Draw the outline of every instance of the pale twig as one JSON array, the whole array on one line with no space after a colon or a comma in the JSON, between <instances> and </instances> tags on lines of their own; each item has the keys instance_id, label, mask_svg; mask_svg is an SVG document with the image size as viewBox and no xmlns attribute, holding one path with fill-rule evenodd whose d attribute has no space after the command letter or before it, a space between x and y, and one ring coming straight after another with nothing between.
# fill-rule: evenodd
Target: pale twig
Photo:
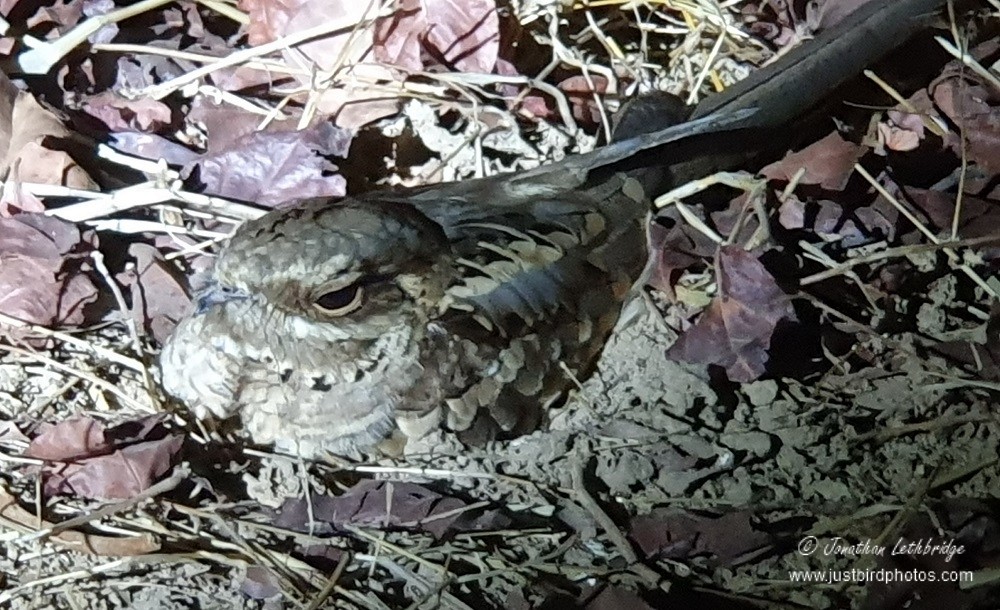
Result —
<instances>
[{"instance_id":1,"label":"pale twig","mask_svg":"<svg viewBox=\"0 0 1000 610\"><path fill-rule=\"evenodd\" d=\"M392 15L393 10L381 11L377 14L352 23L334 22L325 23L288 35L266 44L237 51L212 64L201 67L159 84L146 88L143 93L153 99L160 99L188 84L196 81L223 68L232 67L286 48L293 47L309 40L326 36L339 32L345 32L360 25L369 26L378 18Z\"/></svg>"},{"instance_id":2,"label":"pale twig","mask_svg":"<svg viewBox=\"0 0 1000 610\"><path fill-rule=\"evenodd\" d=\"M307 606L305 610L317 610L329 597L334 591L343 571L350 562L351 556L350 552L343 552L334 570L323 587Z\"/></svg>"},{"instance_id":3,"label":"pale twig","mask_svg":"<svg viewBox=\"0 0 1000 610\"><path fill-rule=\"evenodd\" d=\"M142 54L167 57L204 64L219 62L222 58L215 56L167 48L146 45L119 43L98 43L91 46L91 50L101 52L107 52L127 54ZM262 58L247 61L244 66L250 68L273 73L293 75L306 75L308 71L289 66L284 62Z\"/></svg>"},{"instance_id":4,"label":"pale twig","mask_svg":"<svg viewBox=\"0 0 1000 610\"><path fill-rule=\"evenodd\" d=\"M712 69L721 49L723 43L726 39L725 30L722 30L716 38L715 42L695 80L691 87L687 102L689 105L694 104L698 101L699 92L704 81ZM720 12L720 20L721 18L721 10Z\"/></svg>"},{"instance_id":5,"label":"pale twig","mask_svg":"<svg viewBox=\"0 0 1000 610\"><path fill-rule=\"evenodd\" d=\"M680 201L678 201L673 204L684 220L694 228L718 245L724 244L725 240L716 232L712 229L693 212L687 205Z\"/></svg>"},{"instance_id":6,"label":"pale twig","mask_svg":"<svg viewBox=\"0 0 1000 610\"><path fill-rule=\"evenodd\" d=\"M397 555L415 562L437 573L444 578L451 575L447 568L423 558L399 546L385 540L347 523L343 523L340 527L354 535L365 540L373 545L377 548L383 548Z\"/></svg>"},{"instance_id":7,"label":"pale twig","mask_svg":"<svg viewBox=\"0 0 1000 610\"><path fill-rule=\"evenodd\" d=\"M942 47L947 52L964 64L967 67L985 80L997 91L1000 91L1000 78L995 74L986 68L970 54L968 52L964 52L953 44L942 37L938 36L934 38Z\"/></svg>"},{"instance_id":8,"label":"pale twig","mask_svg":"<svg viewBox=\"0 0 1000 610\"><path fill-rule=\"evenodd\" d=\"M115 299L129 336L136 354L145 361L145 355L135 319L128 307L118 285L104 263L103 254L99 251L93 251L91 257L97 271L101 275ZM155 408L159 408L156 387L149 372L148 364L144 366L140 372L150 400Z\"/></svg>"},{"instance_id":9,"label":"pale twig","mask_svg":"<svg viewBox=\"0 0 1000 610\"><path fill-rule=\"evenodd\" d=\"M844 261L839 263L827 270L813 274L801 279L799 284L803 286L813 284L845 273L855 266L921 253L938 251L947 248L958 248L969 247L994 242L1000 242L1000 233L981 237L947 241L935 244L917 244L890 248Z\"/></svg>"},{"instance_id":10,"label":"pale twig","mask_svg":"<svg viewBox=\"0 0 1000 610\"><path fill-rule=\"evenodd\" d=\"M141 0L134 4L86 19L58 38L50 42L37 39L26 34L21 40L31 49L18 56L18 64L26 74L45 74L58 62L80 44L86 42L87 38L104 27L136 16L169 3L174 0Z\"/></svg>"},{"instance_id":11,"label":"pale twig","mask_svg":"<svg viewBox=\"0 0 1000 610\"><path fill-rule=\"evenodd\" d=\"M83 222L93 220L138 207L148 207L169 202L182 202L200 209L212 210L240 221L250 220L264 215L267 211L244 203L217 197L165 188L153 182L147 182L106 193L92 192L47 185L21 184L30 193L42 196L72 196L88 199L83 202L46 210L45 214L73 222Z\"/></svg>"},{"instance_id":12,"label":"pale twig","mask_svg":"<svg viewBox=\"0 0 1000 610\"><path fill-rule=\"evenodd\" d=\"M996 421L996 417L989 415L976 415L970 414L959 416L947 416L927 421L908 424L894 424L891 429L867 432L848 440L852 443L860 443L870 441L882 443L893 438L919 433L938 431L947 428L955 427L971 423L979 423Z\"/></svg>"},{"instance_id":13,"label":"pale twig","mask_svg":"<svg viewBox=\"0 0 1000 610\"><path fill-rule=\"evenodd\" d=\"M585 486L583 462L578 462L572 465L572 482L574 494L576 498L602 528L621 555L630 565L637 563L638 558L632 546L620 531L617 525L597 503L589 493Z\"/></svg>"},{"instance_id":14,"label":"pale twig","mask_svg":"<svg viewBox=\"0 0 1000 610\"><path fill-rule=\"evenodd\" d=\"M862 73L881 88L899 104L903 107L906 112L920 117L925 127L934 134L942 138L946 137L947 133L940 125L925 113L920 112L912 103L903 96L894 88L879 77L871 70L866 70Z\"/></svg>"},{"instance_id":15,"label":"pale twig","mask_svg":"<svg viewBox=\"0 0 1000 610\"><path fill-rule=\"evenodd\" d=\"M42 588L46 586L70 582L78 580L92 579L97 575L132 565L136 558L126 557L81 570L64 572L50 576L29 581L0 592L0 605L5 604L33 589Z\"/></svg>"},{"instance_id":16,"label":"pale twig","mask_svg":"<svg viewBox=\"0 0 1000 610\"><path fill-rule=\"evenodd\" d=\"M171 476L155 484L127 499L108 505L85 514L50 526L20 537L17 541L22 542L43 539L129 509L143 501L174 489L182 482L190 476L190 471L184 466L177 466Z\"/></svg>"},{"instance_id":17,"label":"pale twig","mask_svg":"<svg viewBox=\"0 0 1000 610\"><path fill-rule=\"evenodd\" d=\"M939 245L943 242L932 232L905 206L895 197L891 194L869 173L857 162L854 167L857 172L863 176L876 191L886 199L901 213L922 233L933 243ZM994 299L1000 300L1000 295L977 273L961 260L955 250L949 247L942 247L942 251L946 254L956 267L977 284L988 295Z\"/></svg>"},{"instance_id":18,"label":"pale twig","mask_svg":"<svg viewBox=\"0 0 1000 610\"><path fill-rule=\"evenodd\" d=\"M200 4L228 18L241 25L246 25L250 23L250 17L238 9L230 3L222 0L195 0Z\"/></svg>"},{"instance_id":19,"label":"pale twig","mask_svg":"<svg viewBox=\"0 0 1000 610\"><path fill-rule=\"evenodd\" d=\"M837 266L836 262L824 252L813 244L800 240L799 244L806 256L829 267ZM844 273L848 278L852 280L865 297L871 308L877 310L878 306L876 299L869 294L870 290L856 273L848 269Z\"/></svg>"},{"instance_id":20,"label":"pale twig","mask_svg":"<svg viewBox=\"0 0 1000 610\"><path fill-rule=\"evenodd\" d=\"M398 467L357 465L359 466L346 466L344 469L362 473L379 474L405 474L429 478L471 478L502 481L521 486L537 487L537 484L532 481L497 473L491 473L437 469L431 469L415 467Z\"/></svg>"},{"instance_id":21,"label":"pale twig","mask_svg":"<svg viewBox=\"0 0 1000 610\"><path fill-rule=\"evenodd\" d=\"M673 189L656 198L654 202L655 207L659 209L684 199L715 185L720 184L744 191L752 189L760 180L747 172L720 172L703 178L689 182Z\"/></svg>"}]
</instances>

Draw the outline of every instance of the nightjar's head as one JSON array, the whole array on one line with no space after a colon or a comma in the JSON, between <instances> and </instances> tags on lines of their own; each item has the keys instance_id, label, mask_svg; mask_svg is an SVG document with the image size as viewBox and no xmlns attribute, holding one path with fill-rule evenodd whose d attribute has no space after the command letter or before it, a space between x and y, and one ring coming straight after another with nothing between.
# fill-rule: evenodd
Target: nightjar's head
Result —
<instances>
[{"instance_id":1,"label":"nightjar's head","mask_svg":"<svg viewBox=\"0 0 1000 610\"><path fill-rule=\"evenodd\" d=\"M441 228L408 205L384 201L345 201L334 204L320 199L292 209L274 212L240 226L215 262L213 282L200 296L198 306L202 310L231 299L249 299L270 310L273 316L292 319L292 326L319 330L334 339L371 339L440 298L437 267L448 246Z\"/></svg>"},{"instance_id":2,"label":"nightjar's head","mask_svg":"<svg viewBox=\"0 0 1000 610\"><path fill-rule=\"evenodd\" d=\"M428 401L439 399L433 387L424 387L425 372L419 356L428 321L433 318L450 277L449 246L441 228L410 206L389 201L345 201L338 203L316 200L292 209L273 212L240 227L218 257L210 284L198 297L195 311L182 321L162 350L160 361L164 389L187 405L199 417L239 417L252 438L259 443L276 443L283 450L309 456L327 450L336 452L372 446L392 428L395 412L408 409L408 397L413 393Z\"/></svg>"}]
</instances>

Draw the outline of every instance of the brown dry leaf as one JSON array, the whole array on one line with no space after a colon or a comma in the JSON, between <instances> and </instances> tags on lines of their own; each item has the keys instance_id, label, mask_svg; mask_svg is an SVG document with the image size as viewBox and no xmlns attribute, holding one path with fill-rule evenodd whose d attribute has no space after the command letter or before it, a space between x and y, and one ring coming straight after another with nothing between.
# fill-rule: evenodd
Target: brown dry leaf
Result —
<instances>
[{"instance_id":1,"label":"brown dry leaf","mask_svg":"<svg viewBox=\"0 0 1000 610\"><path fill-rule=\"evenodd\" d=\"M566 93L567 98L571 104L574 118L586 125L599 125L602 120L600 105L604 95L608 91L609 82L606 77L599 75L591 75L586 77L582 75L576 75L568 78L560 82L557 87Z\"/></svg>"},{"instance_id":2,"label":"brown dry leaf","mask_svg":"<svg viewBox=\"0 0 1000 610\"><path fill-rule=\"evenodd\" d=\"M330 2L326 0L260 0L243 4L251 13L251 21L263 20L260 28L255 29L254 40L266 41L297 33L320 24L329 24L338 33L314 40L283 52L285 61L292 66L301 65L303 53L320 70L347 69L340 73L340 82L354 82L350 88L334 87L321 92L316 107L321 114L333 116L337 125L347 128L358 127L394 113L399 109L400 101L394 98L387 99L384 91L367 89L360 83L378 81L396 81L399 77L394 71L373 62L374 27L364 25L365 17L374 18L380 7L378 3L358 2ZM299 84L308 89L315 87L310 74L297 76ZM230 88L235 85L216 83L225 88ZM237 86L247 86L237 79Z\"/></svg>"},{"instance_id":3,"label":"brown dry leaf","mask_svg":"<svg viewBox=\"0 0 1000 610\"><path fill-rule=\"evenodd\" d=\"M915 114L892 110L887 113L887 120L878 123L877 130L879 143L887 149L893 151L904 152L916 149L925 136L925 126L920 116Z\"/></svg>"},{"instance_id":4,"label":"brown dry leaf","mask_svg":"<svg viewBox=\"0 0 1000 610\"><path fill-rule=\"evenodd\" d=\"M134 258L134 266L117 276L117 280L126 288L131 289L131 314L138 325L162 344L186 311L190 302L189 289L187 279L175 266L166 261L158 249L144 243L134 243L129 246L128 254Z\"/></svg>"},{"instance_id":5,"label":"brown dry leaf","mask_svg":"<svg viewBox=\"0 0 1000 610\"><path fill-rule=\"evenodd\" d=\"M290 132L296 129L298 118L294 110L286 110L288 117L284 120L278 118L267 123L264 129L259 129L262 122L260 115L227 104L219 103L206 96L200 96L191 103L191 109L187 116L188 120L197 122L203 125L207 134L207 153L216 153L231 147L235 141L258 131L271 132ZM322 119L314 119L314 124L322 122Z\"/></svg>"},{"instance_id":6,"label":"brown dry leaf","mask_svg":"<svg viewBox=\"0 0 1000 610\"><path fill-rule=\"evenodd\" d=\"M148 488L159 477L169 471L183 441L183 436L167 433L161 424L163 418L154 416L123 424L107 430L99 421L85 417L74 418L42 429L41 433L33 439L26 452L27 456L47 460L43 470L46 495L66 493L94 499L121 499L133 497Z\"/></svg>"},{"instance_id":7,"label":"brown dry leaf","mask_svg":"<svg viewBox=\"0 0 1000 610\"><path fill-rule=\"evenodd\" d=\"M848 247L870 242L874 233L881 237L890 235L892 228L877 202L872 206L859 208L852 213L846 213L843 207L835 201L823 199L811 201L803 201L791 194L779 208L779 222L783 227L794 230L807 228L825 239L838 238L843 245ZM862 221L860 226L856 220Z\"/></svg>"},{"instance_id":8,"label":"brown dry leaf","mask_svg":"<svg viewBox=\"0 0 1000 610\"><path fill-rule=\"evenodd\" d=\"M6 157L7 150L1 147L6 145L8 148L13 136L13 120L14 106L19 93L18 89L2 71L0 71L0 149ZM5 166L0 170L5 170Z\"/></svg>"},{"instance_id":9,"label":"brown dry leaf","mask_svg":"<svg viewBox=\"0 0 1000 610\"><path fill-rule=\"evenodd\" d=\"M0 441L5 442L11 442L16 443L29 442L29 438L23 434L15 422L9 421L0 422Z\"/></svg>"},{"instance_id":10,"label":"brown dry leaf","mask_svg":"<svg viewBox=\"0 0 1000 610\"><path fill-rule=\"evenodd\" d=\"M387 528L407 528L428 531L439 538L461 516L457 513L437 519L432 517L465 507L465 502L457 498L447 497L419 485L405 482L364 480L339 496L312 496L312 515L318 525L312 530L321 533L330 533L344 525ZM299 531L310 531L306 499L292 499L283 503L275 525Z\"/></svg>"},{"instance_id":11,"label":"brown dry leaf","mask_svg":"<svg viewBox=\"0 0 1000 610\"><path fill-rule=\"evenodd\" d=\"M682 271L696 264L713 253L715 249L715 243L698 231L690 229L688 223L676 222L670 229L658 222L652 224L650 230L650 249L652 260L647 284L658 290L672 300L675 298L674 287ZM676 214L672 208L665 215Z\"/></svg>"},{"instance_id":12,"label":"brown dry leaf","mask_svg":"<svg viewBox=\"0 0 1000 610\"><path fill-rule=\"evenodd\" d=\"M668 358L705 365L714 364L725 367L730 379L737 382L751 382L764 374L772 335L779 321L796 319L789 297L782 291L768 271L758 259L738 246L724 246L719 250L717 262L719 293L694 325L680 336L667 352Z\"/></svg>"},{"instance_id":13,"label":"brown dry leaf","mask_svg":"<svg viewBox=\"0 0 1000 610\"><path fill-rule=\"evenodd\" d=\"M995 234L1000 223L1000 208L995 200L979 198L966 194L962 198L962 204L958 226L958 237L965 239L983 237ZM934 227L939 230L951 230L957 197L952 193L916 188L905 188L906 194L915 206L925 213Z\"/></svg>"},{"instance_id":14,"label":"brown dry leaf","mask_svg":"<svg viewBox=\"0 0 1000 610\"><path fill-rule=\"evenodd\" d=\"M45 495L68 494L99 500L124 499L133 497L147 489L160 477L172 468L174 458L179 452L184 438L179 435L171 435L158 440L135 443L108 454L68 463L46 466Z\"/></svg>"},{"instance_id":15,"label":"brown dry leaf","mask_svg":"<svg viewBox=\"0 0 1000 610\"><path fill-rule=\"evenodd\" d=\"M0 312L24 321L46 326L63 327L81 325L97 316L99 312L86 312L85 307L98 299L98 288L85 270L84 262L97 241L90 232L83 236L75 224L39 214L20 214L10 218L0 218Z\"/></svg>"},{"instance_id":16,"label":"brown dry leaf","mask_svg":"<svg viewBox=\"0 0 1000 610\"><path fill-rule=\"evenodd\" d=\"M53 24L56 30L60 35L64 34L77 24L84 15L84 3L74 0L59 0L51 6L41 7L33 16L26 20L28 27L33 28L42 24Z\"/></svg>"},{"instance_id":17,"label":"brown dry leaf","mask_svg":"<svg viewBox=\"0 0 1000 610\"><path fill-rule=\"evenodd\" d=\"M803 167L806 171L799 183L805 185L818 185L827 190L842 191L853 173L854 164L867 152L865 148L843 139L838 132L833 133L799 151L787 155L781 160L762 168L761 173L769 179L788 181Z\"/></svg>"},{"instance_id":18,"label":"brown dry leaf","mask_svg":"<svg viewBox=\"0 0 1000 610\"><path fill-rule=\"evenodd\" d=\"M10 178L17 181L31 183L52 184L87 190L93 190L97 188L96 184L68 153L60 150L53 150L43 147L39 142L29 142L21 150L13 161Z\"/></svg>"},{"instance_id":19,"label":"brown dry leaf","mask_svg":"<svg viewBox=\"0 0 1000 610\"><path fill-rule=\"evenodd\" d=\"M333 171L337 168L323 156L346 157L352 136L349 132L324 122L304 130L289 132L256 132L240 138L225 150L204 156L194 162L186 164L184 170L186 176L191 176L195 170L206 191L214 195L234 198L272 207L310 197L334 197L345 195L345 179Z\"/></svg>"},{"instance_id":20,"label":"brown dry leaf","mask_svg":"<svg viewBox=\"0 0 1000 610\"><path fill-rule=\"evenodd\" d=\"M403 0L393 15L379 20L376 25L374 53L377 60L415 71L421 71L430 66L441 66L452 71L490 73L495 69L499 51L499 23L495 1L489 0Z\"/></svg>"},{"instance_id":21,"label":"brown dry leaf","mask_svg":"<svg viewBox=\"0 0 1000 610\"><path fill-rule=\"evenodd\" d=\"M683 560L700 555L711 555L719 564L730 567L739 565L771 546L770 535L754 528L752 523L753 513L746 511L729 512L716 517L704 516L668 508L656 509L650 514L633 518L629 530L629 535L638 545L648 558L657 556Z\"/></svg>"},{"instance_id":22,"label":"brown dry leaf","mask_svg":"<svg viewBox=\"0 0 1000 610\"><path fill-rule=\"evenodd\" d=\"M42 424L38 434L31 442L24 455L45 460L68 461L104 453L111 449L111 444L107 441L103 424L89 417L75 417L55 424Z\"/></svg>"},{"instance_id":23,"label":"brown dry leaf","mask_svg":"<svg viewBox=\"0 0 1000 610\"><path fill-rule=\"evenodd\" d=\"M170 108L164 103L147 98L128 99L109 90L101 93L87 97L84 102L83 109L89 114L101 120L110 131L126 131L131 130L145 132L155 132L160 128L171 123L172 117Z\"/></svg>"},{"instance_id":24,"label":"brown dry leaf","mask_svg":"<svg viewBox=\"0 0 1000 610\"><path fill-rule=\"evenodd\" d=\"M19 179L28 180L25 176L31 176L32 182L48 176L46 183L86 188L91 188L95 185L67 154L60 151L45 151L52 154L47 158L40 160L41 142L46 136L67 137L70 133L55 114L42 106L28 93L20 92L14 101L11 115L2 117L1 121L10 121L10 136L0 164L0 174L6 175L16 165ZM75 168L77 172L70 172L69 168ZM65 157L57 160L51 156ZM55 170L48 166L55 164Z\"/></svg>"},{"instance_id":25,"label":"brown dry leaf","mask_svg":"<svg viewBox=\"0 0 1000 610\"><path fill-rule=\"evenodd\" d=\"M957 62L951 62L946 68L942 77L935 82L932 92L934 103L953 122L959 126L967 142L965 152L969 159L994 176L1000 173L1000 94L980 77L970 72ZM1000 48L1000 42L993 38L971 50L970 54L980 59L994 55ZM948 144L957 156L964 152L960 138L949 138Z\"/></svg>"},{"instance_id":26,"label":"brown dry leaf","mask_svg":"<svg viewBox=\"0 0 1000 610\"><path fill-rule=\"evenodd\" d=\"M59 118L53 113L39 104L31 94L24 92L18 92L13 102L10 116L5 118L12 126L3 163L0 166L0 170L6 171L20 152L28 143L36 142L49 135L60 137L66 136L70 133L63 125Z\"/></svg>"},{"instance_id":27,"label":"brown dry leaf","mask_svg":"<svg viewBox=\"0 0 1000 610\"><path fill-rule=\"evenodd\" d=\"M250 599L263 600L277 597L282 594L282 590L280 582L273 572L265 566L254 565L247 568L245 577L239 590Z\"/></svg>"},{"instance_id":28,"label":"brown dry leaf","mask_svg":"<svg viewBox=\"0 0 1000 610\"><path fill-rule=\"evenodd\" d=\"M310 0L239 0L238 8L248 14L249 22L247 29L248 43L253 46L257 46L271 42L288 32L288 24L292 17Z\"/></svg>"},{"instance_id":29,"label":"brown dry leaf","mask_svg":"<svg viewBox=\"0 0 1000 610\"><path fill-rule=\"evenodd\" d=\"M160 544L152 534L146 533L129 535L125 537L115 537L82 532L74 530L59 531L47 538L59 545L74 551L88 555L124 557L142 555L155 552L160 549ZM0 518L6 527L11 527L23 533L29 533L54 527L54 523L38 519L37 515L23 508L18 504L18 500L4 489L0 487Z\"/></svg>"}]
</instances>

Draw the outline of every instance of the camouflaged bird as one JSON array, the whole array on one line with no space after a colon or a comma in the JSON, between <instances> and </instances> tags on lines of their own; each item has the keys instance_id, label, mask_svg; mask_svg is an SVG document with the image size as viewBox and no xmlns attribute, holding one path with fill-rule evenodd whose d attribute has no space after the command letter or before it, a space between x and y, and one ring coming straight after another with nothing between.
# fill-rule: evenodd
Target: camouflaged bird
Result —
<instances>
[{"instance_id":1,"label":"camouflaged bird","mask_svg":"<svg viewBox=\"0 0 1000 610\"><path fill-rule=\"evenodd\" d=\"M460 432L476 425L477 436L490 437L497 431L520 432L536 427L545 405L564 390L567 378L559 362L577 372L591 363L618 317L622 303L646 264L649 204L637 179L616 172L594 185L586 184L593 167L632 153L641 144L633 140L516 177L450 184L417 191L387 191L339 201L315 200L244 223L223 249L214 265L214 283L199 296L197 313L182 321L161 354L164 388L190 405L199 417L240 415L251 437L259 443L278 443L280 449L304 455L369 448L396 427L411 438L441 424ZM728 125L743 115L730 115L721 123L714 118L660 132L653 142Z\"/></svg>"},{"instance_id":2,"label":"camouflaged bird","mask_svg":"<svg viewBox=\"0 0 1000 610\"><path fill-rule=\"evenodd\" d=\"M546 408L568 385L570 373L585 372L599 353L647 262L650 191L701 171L735 163L724 155L709 154L741 134L781 125L905 37L908 17L935 8L940 0L888 1L814 40L764 73L699 108L693 121L643 134L664 124L654 105L641 105L623 117L619 140L594 152L526 172L417 189L389 190L336 201L314 199L243 224L217 258L211 283L197 299L197 310L181 322L161 353L162 385L201 417L238 417L255 443L275 443L280 450L305 456L369 449L396 429L412 439L442 425L475 440L528 431L538 425ZM885 41L852 63L844 59L869 39ZM713 160L692 170L690 158ZM819 48L827 59L816 64Z\"/></svg>"}]
</instances>

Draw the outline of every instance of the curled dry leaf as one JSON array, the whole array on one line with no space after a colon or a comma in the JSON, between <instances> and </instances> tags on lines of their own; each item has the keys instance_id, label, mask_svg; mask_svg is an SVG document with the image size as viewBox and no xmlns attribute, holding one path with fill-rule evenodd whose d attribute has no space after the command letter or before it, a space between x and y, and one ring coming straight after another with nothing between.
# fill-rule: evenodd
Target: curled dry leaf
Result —
<instances>
[{"instance_id":1,"label":"curled dry leaf","mask_svg":"<svg viewBox=\"0 0 1000 610\"><path fill-rule=\"evenodd\" d=\"M770 179L789 181L802 167L806 170L799 183L805 185L818 185L825 189L841 192L846 186L853 172L854 165L866 152L865 148L843 139L839 133L834 132L801 150L787 155L781 160L762 168L761 173Z\"/></svg>"},{"instance_id":2,"label":"curled dry leaf","mask_svg":"<svg viewBox=\"0 0 1000 610\"><path fill-rule=\"evenodd\" d=\"M925 136L925 126L920 115L892 110L887 113L888 120L880 122L877 127L877 132L880 145L889 150L900 152L906 152L916 149Z\"/></svg>"},{"instance_id":3,"label":"curled dry leaf","mask_svg":"<svg viewBox=\"0 0 1000 610\"><path fill-rule=\"evenodd\" d=\"M6 140L0 140L0 147L3 151L0 167L0 174L24 181L67 186L85 189L96 188L95 184L81 167L65 152L47 149L42 144L46 137L68 137L70 133L55 114L41 105L30 93L20 92L11 98L13 86L6 76L0 75L0 121L0 136L10 134Z\"/></svg>"},{"instance_id":4,"label":"curled dry leaf","mask_svg":"<svg viewBox=\"0 0 1000 610\"><path fill-rule=\"evenodd\" d=\"M167 433L160 423L161 418L153 417L126 423L111 429L91 418L81 417L70 419L42 429L41 433L33 439L26 452L27 456L46 460L43 470L45 495L68 494L102 500L131 498L145 490L170 469L183 441L183 436Z\"/></svg>"},{"instance_id":5,"label":"curled dry leaf","mask_svg":"<svg viewBox=\"0 0 1000 610\"><path fill-rule=\"evenodd\" d=\"M240 138L225 150L204 156L184 167L187 176L197 169L200 180L211 194L234 198L269 206L275 206L310 197L341 196L345 194L345 179L333 172L337 169L324 156L346 157L352 135L347 131L324 122L304 130L288 132L256 132Z\"/></svg>"},{"instance_id":6,"label":"curled dry leaf","mask_svg":"<svg viewBox=\"0 0 1000 610\"><path fill-rule=\"evenodd\" d=\"M131 315L138 325L162 344L188 308L190 300L187 278L173 265L166 261L158 249L147 244L135 243L129 246L129 253L133 258L134 263L129 269L118 275L117 279L131 292Z\"/></svg>"},{"instance_id":7,"label":"curled dry leaf","mask_svg":"<svg viewBox=\"0 0 1000 610\"><path fill-rule=\"evenodd\" d=\"M134 534L124 537L116 537L82 532L74 530L65 530L52 535L46 538L60 546L88 555L124 557L142 555L155 552L160 549L160 544L154 536L148 533ZM37 515L21 507L16 498L4 489L0 487L0 521L5 526L23 533L28 533L51 528L56 524L46 521L39 521Z\"/></svg>"},{"instance_id":8,"label":"curled dry leaf","mask_svg":"<svg viewBox=\"0 0 1000 610\"><path fill-rule=\"evenodd\" d=\"M95 247L96 238L89 232L82 234L76 225L59 219L38 214L22 214L9 218L0 218L0 286L0 312L23 321L51 327L79 326L96 318L100 312L88 312L86 306L98 300L98 289L85 264L89 254Z\"/></svg>"},{"instance_id":9,"label":"curled dry leaf","mask_svg":"<svg viewBox=\"0 0 1000 610\"><path fill-rule=\"evenodd\" d=\"M312 530L328 534L345 525L416 529L427 531L438 537L442 536L461 516L455 510L465 507L465 502L457 498L447 497L417 484L402 482L365 480L338 496L312 496L312 517L320 525ZM285 501L275 522L278 526L301 531L310 531L309 513L305 498ZM476 523L481 526L489 528L489 524Z\"/></svg>"},{"instance_id":10,"label":"curled dry leaf","mask_svg":"<svg viewBox=\"0 0 1000 610\"><path fill-rule=\"evenodd\" d=\"M394 113L399 109L399 100L387 96L384 90L366 88L365 82L398 81L398 74L386 67L372 62L373 27L365 22L376 17L381 3L363 2L330 2L326 0L253 0L240 3L250 14L253 27L249 30L254 44L259 44L301 32L321 24L329 25L331 34L297 46L294 50L283 50L285 61L292 66L301 66L303 54L322 71L339 70L337 82L332 86L320 92L318 98L312 100L320 113L335 117L336 124L345 128L358 127ZM293 77L307 90L315 91L314 74L310 73ZM341 85L347 82L352 83L349 89ZM219 85L225 88L232 88L229 83ZM248 86L245 81L236 86Z\"/></svg>"},{"instance_id":11,"label":"curled dry leaf","mask_svg":"<svg viewBox=\"0 0 1000 610\"><path fill-rule=\"evenodd\" d=\"M148 98L128 99L112 91L106 91L101 93L87 97L83 106L84 110L89 114L99 119L112 131L124 131L131 130L145 132L153 132L172 121L170 108L164 103Z\"/></svg>"},{"instance_id":12,"label":"curled dry leaf","mask_svg":"<svg viewBox=\"0 0 1000 610\"><path fill-rule=\"evenodd\" d=\"M245 577L240 589L243 594L252 599L263 600L278 597L282 592L280 582L272 571L264 566L254 565L247 568Z\"/></svg>"},{"instance_id":13,"label":"curled dry leaf","mask_svg":"<svg viewBox=\"0 0 1000 610\"><path fill-rule=\"evenodd\" d=\"M397 3L397 10L390 16L379 19L376 25L374 52L377 60L415 71L440 66L453 71L491 73L495 68L499 52L499 20L494 0L403 0Z\"/></svg>"},{"instance_id":14,"label":"curled dry leaf","mask_svg":"<svg viewBox=\"0 0 1000 610\"><path fill-rule=\"evenodd\" d=\"M764 373L768 357L767 352L774 331L780 320L796 320L790 300L763 265L756 257L737 246L725 246L719 250L717 261L719 293L692 327L683 333L667 353L670 358L698 364L715 364L725 367L730 379L737 382L751 382Z\"/></svg>"},{"instance_id":15,"label":"curled dry leaf","mask_svg":"<svg viewBox=\"0 0 1000 610\"><path fill-rule=\"evenodd\" d=\"M248 42L253 46L258 46L275 40L288 31L288 24L292 17L310 0L239 0L238 5L239 9L247 13L250 19L247 28Z\"/></svg>"},{"instance_id":16,"label":"curled dry leaf","mask_svg":"<svg viewBox=\"0 0 1000 610\"><path fill-rule=\"evenodd\" d=\"M632 519L628 533L647 557L661 556L680 560L684 560L700 555L709 555L720 564L727 566L736 566L770 546L771 540L767 534L753 527L752 520L753 514L747 511L729 512L716 517L703 516L671 509L656 509L652 513Z\"/></svg>"}]
</instances>

